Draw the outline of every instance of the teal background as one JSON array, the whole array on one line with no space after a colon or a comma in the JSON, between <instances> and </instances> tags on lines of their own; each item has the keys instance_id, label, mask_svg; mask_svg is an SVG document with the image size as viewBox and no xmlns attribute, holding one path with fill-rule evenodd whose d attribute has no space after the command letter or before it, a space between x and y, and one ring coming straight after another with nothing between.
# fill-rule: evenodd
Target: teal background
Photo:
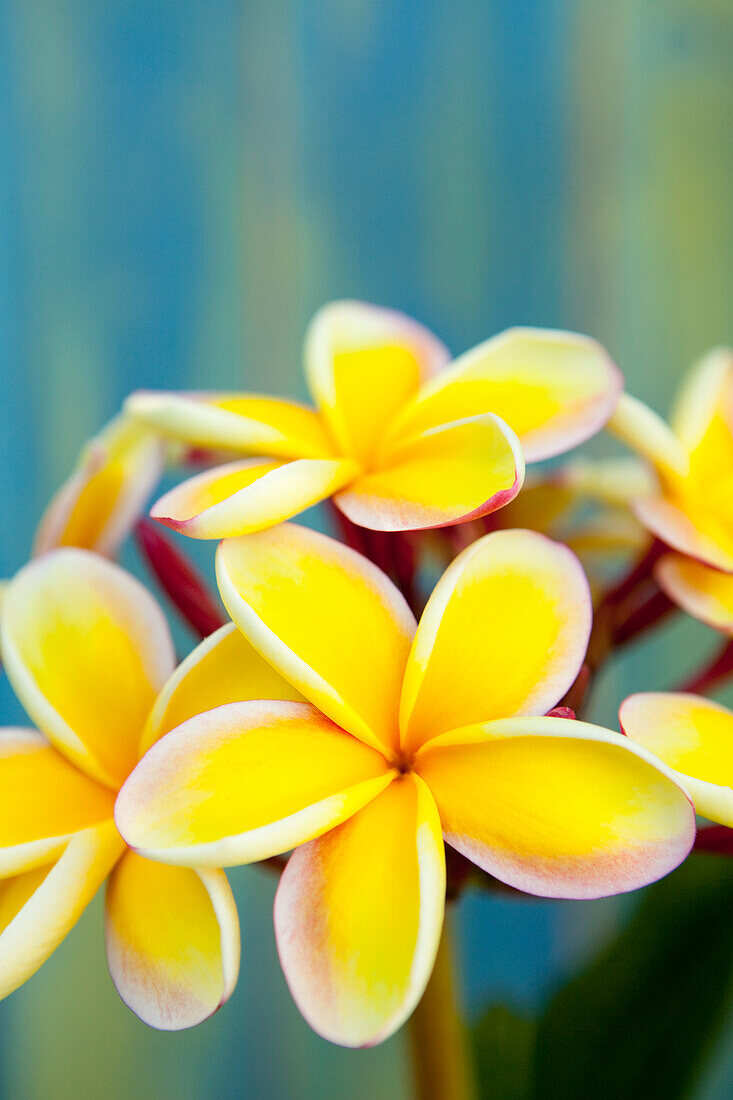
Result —
<instances>
[{"instance_id":1,"label":"teal background","mask_svg":"<svg viewBox=\"0 0 733 1100\"><path fill-rule=\"evenodd\" d=\"M733 5L727 0L437 0L419 5L397 0L251 0L5 0L0 6L0 576L23 564L42 507L70 467L80 446L137 386L239 388L304 396L299 346L307 319L328 298L354 296L408 310L460 351L509 324L526 323L588 331L604 342L624 370L631 390L664 411L688 362L710 345L733 340L733 140ZM99 898L44 969L0 1009L0 1094L26 1100L73 1097L408 1097L411 1089L402 1035L371 1052L347 1053L314 1037L294 1010L277 966L269 917L274 884L264 871L253 868L233 872L243 923L243 968L237 992L223 1012L192 1033L170 1036L148 1031L118 1002L104 964ZM488 1004L502 1002L531 1014L625 922L635 898L584 904L503 901L473 894L459 908L466 1008L474 1020ZM616 705L630 689L670 686L690 661L689 646L710 651L716 639L696 624L680 622L604 674L595 716L613 723ZM694 1095L714 1099L733 1093L733 1018L712 1044ZM3 684L3 721L19 717Z\"/></svg>"}]
</instances>

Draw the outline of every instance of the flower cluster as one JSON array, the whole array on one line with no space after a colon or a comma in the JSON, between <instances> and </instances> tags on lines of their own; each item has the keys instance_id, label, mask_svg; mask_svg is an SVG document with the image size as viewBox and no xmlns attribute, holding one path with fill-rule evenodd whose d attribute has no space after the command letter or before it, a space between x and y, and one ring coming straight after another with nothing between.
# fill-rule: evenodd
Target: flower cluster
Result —
<instances>
[{"instance_id":1,"label":"flower cluster","mask_svg":"<svg viewBox=\"0 0 733 1100\"><path fill-rule=\"evenodd\" d=\"M733 354L719 349L693 370L670 427L623 390L623 378L601 346L585 336L531 329L505 331L454 360L431 332L400 314L351 301L324 307L305 336L305 369L314 407L242 393L138 393L87 448L40 523L32 561L2 588L0 642L3 667L35 728L0 730L0 997L12 992L42 965L106 880L105 933L110 973L124 1001L148 1024L168 1030L196 1025L224 1003L236 984L240 949L236 906L223 868L261 861L280 875L273 918L281 962L294 999L312 1027L333 1042L356 1047L382 1042L406 1020L422 996L436 958L446 904L467 882L552 898L594 898L636 889L667 874L687 856L696 840L695 812L726 828L706 830L724 850L733 821L733 713L698 694L733 671L732 643L681 691L633 695L620 706L621 733L578 720L601 662L677 606L733 638ZM202 641L177 665L165 615L149 592L111 559L133 531L159 585ZM155 502L150 516L184 536L215 540L219 603L176 543L141 514L166 469L199 468ZM606 461L575 457L525 475L525 465L565 454L605 427L637 453ZM287 520L323 501L332 536Z\"/></svg>"}]
</instances>

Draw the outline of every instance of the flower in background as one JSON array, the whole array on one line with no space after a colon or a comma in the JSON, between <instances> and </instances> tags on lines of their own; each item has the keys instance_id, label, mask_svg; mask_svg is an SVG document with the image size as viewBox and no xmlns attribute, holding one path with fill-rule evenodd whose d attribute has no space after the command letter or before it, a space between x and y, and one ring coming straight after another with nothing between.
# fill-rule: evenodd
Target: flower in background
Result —
<instances>
[{"instance_id":1,"label":"flower in background","mask_svg":"<svg viewBox=\"0 0 733 1100\"><path fill-rule=\"evenodd\" d=\"M96 436L86 444L79 457L75 470L53 498L41 520L34 543L34 556L61 546L74 546L113 556L138 519L150 494L160 479L164 462L164 444L150 429L123 415L114 419Z\"/></svg>"},{"instance_id":2,"label":"flower in background","mask_svg":"<svg viewBox=\"0 0 733 1100\"><path fill-rule=\"evenodd\" d=\"M697 812L715 822L733 828L733 713L722 705L697 695L682 693L638 693L625 700L620 709L620 722L626 735L653 752L678 774L681 782L690 793Z\"/></svg>"},{"instance_id":3,"label":"flower in background","mask_svg":"<svg viewBox=\"0 0 733 1100\"><path fill-rule=\"evenodd\" d=\"M433 966L445 908L444 839L490 874L518 889L547 897L590 898L633 889L664 875L685 857L694 839L694 818L688 796L652 755L620 735L578 721L545 716L573 683L583 660L592 618L588 586L578 561L568 549L530 531L495 531L469 546L445 572L417 625L401 594L379 569L352 549L310 530L290 524L220 544L216 566L222 598L238 627L280 675L302 693L303 701L265 700L224 705L186 720L155 744L136 767L118 795L114 817L125 840L148 857L171 864L239 865L296 849L283 873L274 908L279 954L294 998L308 1021L322 1036L348 1046L372 1045L394 1033L419 1001Z\"/></svg>"},{"instance_id":4,"label":"flower in background","mask_svg":"<svg viewBox=\"0 0 733 1100\"><path fill-rule=\"evenodd\" d=\"M588 577L594 596L601 594L614 572L644 551L650 540L648 533L630 511L630 503L640 496L653 492L657 480L646 465L634 458L592 459L575 457L561 466L535 476L529 475L521 493L496 516L496 525L502 528L530 528L567 545L578 557Z\"/></svg>"},{"instance_id":5,"label":"flower in background","mask_svg":"<svg viewBox=\"0 0 733 1100\"><path fill-rule=\"evenodd\" d=\"M634 504L636 515L652 534L677 551L726 572L733 572L733 352L725 347L710 352L694 367L677 400L670 428L644 405L626 394L621 398L609 426L640 453L652 461L660 478L660 492L640 497Z\"/></svg>"},{"instance_id":6,"label":"flower in background","mask_svg":"<svg viewBox=\"0 0 733 1100\"><path fill-rule=\"evenodd\" d=\"M600 430L614 409L623 379L600 345L585 336L532 329L512 329L476 347L449 365L449 352L427 329L399 313L348 300L324 307L313 320L305 341L305 372L316 410L274 398L240 394L195 394L137 393L127 401L129 412L164 435L201 447L258 457L232 462L191 478L158 500L151 513L159 521L196 539L228 537L265 529L331 496L351 522L376 530L403 530L439 527L486 515L516 497L524 478L524 460L534 461L567 451Z\"/></svg>"},{"instance_id":7,"label":"flower in background","mask_svg":"<svg viewBox=\"0 0 733 1100\"><path fill-rule=\"evenodd\" d=\"M174 723L206 706L213 690L216 700L227 699L225 679L200 682L201 653L174 673L173 647L162 611L137 581L106 559L84 550L62 549L44 555L20 571L5 590L1 623L2 654L9 679L38 729L0 729L0 998L13 991L39 968L69 931L106 878L106 943L110 972L123 1000L147 1023L166 1030L191 1026L210 1015L228 998L236 981L239 962L239 930L235 906L225 874L221 870L163 867L127 850L112 821L115 793L147 745ZM248 664L245 656L231 671L236 699L248 684L239 672L264 663L254 655ZM268 668L263 686L277 691L277 680ZM223 641L208 639L208 650ZM246 647L243 638L233 657Z\"/></svg>"}]
</instances>

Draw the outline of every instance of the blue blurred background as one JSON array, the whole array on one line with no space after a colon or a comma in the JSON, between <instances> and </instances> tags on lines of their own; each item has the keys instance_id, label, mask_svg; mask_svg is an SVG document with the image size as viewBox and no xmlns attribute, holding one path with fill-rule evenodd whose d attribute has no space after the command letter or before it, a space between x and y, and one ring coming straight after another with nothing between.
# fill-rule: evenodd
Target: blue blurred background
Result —
<instances>
[{"instance_id":1,"label":"blue blurred background","mask_svg":"<svg viewBox=\"0 0 733 1100\"><path fill-rule=\"evenodd\" d=\"M733 339L733 163L732 118L733 7L725 0L434 0L420 5L401 0L144 0L5 0L0 5L0 516L0 576L22 565L43 505L70 467L80 446L137 386L243 388L304 396L299 345L309 316L329 298L353 296L404 309L430 325L458 352L510 324L525 323L588 331L608 345L634 392L663 411L690 360L711 345ZM409 1097L411 1088L403 1036L371 1052L347 1053L312 1036L290 1001L274 953L270 912L274 882L253 867L233 874L243 920L243 968L238 990L226 1009L193 1033L170 1036L149 1031L122 1007L105 970L99 900L42 972L0 1009L0 1094L31 1100L72 1097ZM460 940L466 1007L473 1019L494 1002L531 1013L625 921L634 899L575 905L502 901L483 895L461 901ZM710 649L714 640L699 626L681 623L610 670L603 681L596 716L613 723L615 706L629 688L670 686L689 642ZM696 1095L715 1098L733 1095L733 1019L714 1044ZM3 722L17 717L5 692Z\"/></svg>"}]
</instances>

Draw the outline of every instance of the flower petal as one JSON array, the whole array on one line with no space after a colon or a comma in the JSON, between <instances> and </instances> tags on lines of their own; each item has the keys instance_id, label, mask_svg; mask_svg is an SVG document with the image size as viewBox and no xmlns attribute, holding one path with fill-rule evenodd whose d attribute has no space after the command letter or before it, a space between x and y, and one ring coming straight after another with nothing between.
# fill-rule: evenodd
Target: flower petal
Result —
<instances>
[{"instance_id":1,"label":"flower petal","mask_svg":"<svg viewBox=\"0 0 733 1100\"><path fill-rule=\"evenodd\" d=\"M400 687L415 624L404 598L382 572L364 557L333 539L292 523L271 530L221 544L217 554L217 574L221 596L229 614L252 644L290 682L335 722L373 747L395 749L398 743L397 716Z\"/></svg>"},{"instance_id":2,"label":"flower petal","mask_svg":"<svg viewBox=\"0 0 733 1100\"><path fill-rule=\"evenodd\" d=\"M194 1026L213 1014L231 995L239 973L240 935L236 906L225 874L221 871L172 867L152 862L128 851L115 867L107 885L105 931L108 964L114 984L125 1003L148 1025L164 1030L177 1030Z\"/></svg>"},{"instance_id":3,"label":"flower petal","mask_svg":"<svg viewBox=\"0 0 733 1100\"><path fill-rule=\"evenodd\" d=\"M410 751L437 735L460 726L520 714L544 714L556 704L575 679L584 658L591 625L591 602L587 581L577 558L565 547L531 531L509 530L494 532L473 543L456 558L436 586L419 623L406 669L400 707L400 724L404 744Z\"/></svg>"},{"instance_id":4,"label":"flower petal","mask_svg":"<svg viewBox=\"0 0 733 1100\"><path fill-rule=\"evenodd\" d=\"M71 476L59 490L46 510L39 526L34 545L34 554L39 555L59 546L73 546L95 550L100 553L113 555L133 526L161 475L164 462L164 449L160 440L146 428L124 416L115 419L85 447Z\"/></svg>"},{"instance_id":5,"label":"flower petal","mask_svg":"<svg viewBox=\"0 0 733 1100\"><path fill-rule=\"evenodd\" d=\"M444 526L485 516L512 500L520 490L524 476L524 460L519 442L506 424L491 414L480 416L435 428L392 448L383 469L367 474L336 496L335 502L352 522L371 529L395 531Z\"/></svg>"},{"instance_id":6,"label":"flower petal","mask_svg":"<svg viewBox=\"0 0 733 1100\"><path fill-rule=\"evenodd\" d=\"M640 498L633 503L633 511L640 522L654 535L669 546L685 554L698 559L727 572L733 572L733 532L712 511L694 507L691 501L687 502L684 510L667 498L657 496Z\"/></svg>"},{"instance_id":7,"label":"flower petal","mask_svg":"<svg viewBox=\"0 0 733 1100\"><path fill-rule=\"evenodd\" d=\"M224 704L257 699L302 701L302 695L276 672L245 639L234 623L227 623L201 642L176 669L160 693L149 717L142 742L141 752L145 751L164 734L190 718Z\"/></svg>"},{"instance_id":8,"label":"flower petal","mask_svg":"<svg viewBox=\"0 0 733 1100\"><path fill-rule=\"evenodd\" d=\"M51 746L41 734L29 729L0 729L0 878L31 869L58 856L72 834L111 819L114 801L112 793L79 771Z\"/></svg>"},{"instance_id":9,"label":"flower petal","mask_svg":"<svg viewBox=\"0 0 733 1100\"><path fill-rule=\"evenodd\" d=\"M120 791L115 808L116 825L129 845L148 857L175 864L219 867L253 862L287 850L326 831L355 812L389 783L394 775L383 757L343 731L308 704L282 701L255 701L225 705L190 719L158 741L142 759Z\"/></svg>"},{"instance_id":10,"label":"flower petal","mask_svg":"<svg viewBox=\"0 0 733 1100\"><path fill-rule=\"evenodd\" d=\"M568 451L596 433L611 416L624 380L604 349L591 338L571 333L519 327L503 332L459 357L448 369L426 384L390 427L390 437L418 434L438 425L491 411L507 423L519 437L528 463Z\"/></svg>"},{"instance_id":11,"label":"flower petal","mask_svg":"<svg viewBox=\"0 0 733 1100\"><path fill-rule=\"evenodd\" d=\"M0 998L7 996L38 970L74 925L123 851L124 846L111 821L103 825L75 834L56 862L0 881Z\"/></svg>"},{"instance_id":12,"label":"flower petal","mask_svg":"<svg viewBox=\"0 0 733 1100\"><path fill-rule=\"evenodd\" d=\"M216 467L190 478L160 498L151 510L151 516L175 530L190 537L205 539L224 538L243 535L273 526L328 497L348 483L359 472L356 463L334 459L301 459L285 463L254 459Z\"/></svg>"},{"instance_id":13,"label":"flower petal","mask_svg":"<svg viewBox=\"0 0 733 1100\"><path fill-rule=\"evenodd\" d=\"M404 776L340 827L298 849L291 857L281 879L275 902L275 927L281 963L293 997L310 1026L328 1040L349 1047L371 1046L389 1037L408 1018L421 997L433 967L442 927L445 886L445 863L439 816L427 787L416 776Z\"/></svg>"},{"instance_id":14,"label":"flower petal","mask_svg":"<svg viewBox=\"0 0 733 1100\"><path fill-rule=\"evenodd\" d=\"M450 357L445 347L425 328L401 313L356 301L336 301L322 308L313 319L306 335L304 351L306 374L311 393L342 452L361 461L368 461L387 424L417 391L421 381L446 364Z\"/></svg>"},{"instance_id":15,"label":"flower petal","mask_svg":"<svg viewBox=\"0 0 733 1100\"><path fill-rule=\"evenodd\" d=\"M319 418L314 411L298 404L273 397L231 393L171 393L151 391L141 391L130 396L124 406L128 413L167 437L180 440L201 447L215 449L221 448L244 454L262 454L285 458L319 458L333 456L333 449Z\"/></svg>"},{"instance_id":16,"label":"flower petal","mask_svg":"<svg viewBox=\"0 0 733 1100\"><path fill-rule=\"evenodd\" d=\"M650 461L660 475L666 480L675 480L686 477L689 472L689 455L676 435L663 419L643 402L624 391L620 396L613 414L608 423L608 430L642 457Z\"/></svg>"},{"instance_id":17,"label":"flower petal","mask_svg":"<svg viewBox=\"0 0 733 1100\"><path fill-rule=\"evenodd\" d=\"M666 594L685 611L716 629L733 634L733 575L713 568L691 558L675 554L667 554L655 566L655 578Z\"/></svg>"},{"instance_id":18,"label":"flower petal","mask_svg":"<svg viewBox=\"0 0 733 1100\"><path fill-rule=\"evenodd\" d=\"M726 348L717 348L707 354L692 370L680 393L672 418L673 428L690 454L690 472L693 478L705 483L733 469L733 350Z\"/></svg>"},{"instance_id":19,"label":"flower petal","mask_svg":"<svg viewBox=\"0 0 733 1100\"><path fill-rule=\"evenodd\" d=\"M136 761L143 726L157 693L175 666L172 644L164 616L148 592L125 571L98 555L79 549L60 549L38 559L17 573L5 595L0 625L3 658L10 681L32 719L62 753L91 776L116 789Z\"/></svg>"},{"instance_id":20,"label":"flower petal","mask_svg":"<svg viewBox=\"0 0 733 1100\"><path fill-rule=\"evenodd\" d=\"M697 812L713 820L733 828L733 713L720 704L692 694L680 693L638 693L626 699L620 709L620 721L627 736L657 755L667 765L680 774L682 783L690 790Z\"/></svg>"},{"instance_id":21,"label":"flower petal","mask_svg":"<svg viewBox=\"0 0 733 1100\"><path fill-rule=\"evenodd\" d=\"M452 734L425 747L417 757L416 769L431 789L440 810L444 833L449 843L492 875L518 889L546 897L592 898L633 890L661 877L678 865L691 849L695 834L694 814L689 799L670 772L647 752L619 735L569 718L532 718L503 720Z\"/></svg>"}]
</instances>

